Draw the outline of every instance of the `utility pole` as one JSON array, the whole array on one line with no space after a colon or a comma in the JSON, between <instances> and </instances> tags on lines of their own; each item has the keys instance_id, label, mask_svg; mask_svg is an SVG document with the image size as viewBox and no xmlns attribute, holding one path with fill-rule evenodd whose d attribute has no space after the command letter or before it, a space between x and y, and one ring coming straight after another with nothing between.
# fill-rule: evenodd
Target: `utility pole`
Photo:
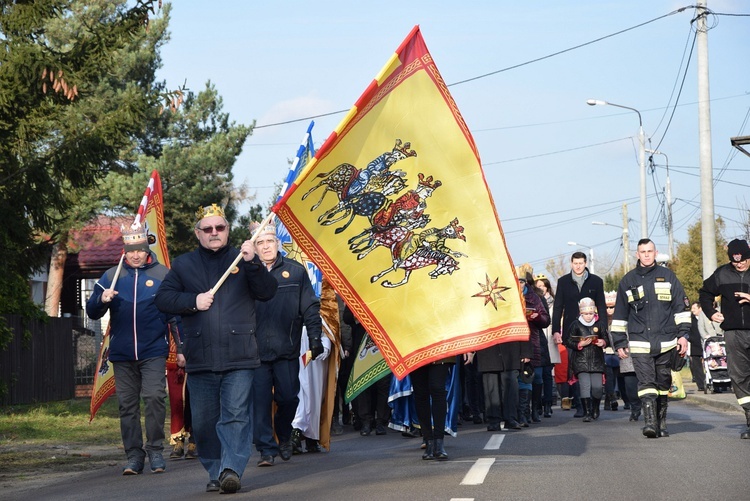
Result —
<instances>
[{"instance_id":1,"label":"utility pole","mask_svg":"<svg viewBox=\"0 0 750 501\"><path fill-rule=\"evenodd\" d=\"M622 238L624 257L624 264L626 272L630 270L630 257L629 240L628 221L629 223L627 208L627 204L623 203L623 212L622 210L623 222Z\"/></svg>"},{"instance_id":2,"label":"utility pole","mask_svg":"<svg viewBox=\"0 0 750 501\"><path fill-rule=\"evenodd\" d=\"M657 154L665 156L666 168L666 199L667 221L667 225L669 252L670 261L675 260L673 230L672 207L671 186L669 171L668 156L663 152L656 150L647 149L646 151L652 155ZM653 161L653 157L651 157L651 161Z\"/></svg>"},{"instance_id":3,"label":"utility pole","mask_svg":"<svg viewBox=\"0 0 750 501\"><path fill-rule=\"evenodd\" d=\"M700 171L701 223L703 279L708 278L714 271L717 265L716 252L713 182L711 137L710 110L709 74L708 69L708 48L706 16L708 13L706 0L698 0L696 4L697 28L697 66L698 88L699 132Z\"/></svg>"}]
</instances>

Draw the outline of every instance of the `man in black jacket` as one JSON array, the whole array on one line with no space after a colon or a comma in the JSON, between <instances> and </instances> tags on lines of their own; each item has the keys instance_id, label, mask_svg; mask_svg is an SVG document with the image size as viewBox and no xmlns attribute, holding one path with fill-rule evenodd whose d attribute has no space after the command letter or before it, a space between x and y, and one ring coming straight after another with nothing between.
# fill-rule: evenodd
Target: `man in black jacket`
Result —
<instances>
[{"instance_id":1,"label":"man in black jacket","mask_svg":"<svg viewBox=\"0 0 750 501\"><path fill-rule=\"evenodd\" d=\"M554 339L557 344L562 344L567 338L568 326L577 319L579 315L578 302L585 297L593 299L596 305L598 314L603 318L606 314L606 305L603 281L600 277L589 272L586 265L587 258L585 253L579 251L572 254L571 259L571 273L559 277L553 307L553 313L551 325ZM572 388L576 413L574 417L583 417L584 413L580 400L578 382Z\"/></svg>"},{"instance_id":2,"label":"man in black jacket","mask_svg":"<svg viewBox=\"0 0 750 501\"><path fill-rule=\"evenodd\" d=\"M254 228L259 233L255 240L256 253L269 272L278 282L278 291L273 299L258 306L258 318L257 337L261 365L256 371L253 390L254 398L254 442L261 457L257 466L273 466L275 455L280 455L282 460L288 461L293 454L292 433L292 424L299 402L300 383L299 378L302 328L306 328L312 360L325 353L321 338L322 328L319 299L315 293L305 267L294 260L281 256L275 225ZM272 405L275 400L277 412L272 417ZM274 439L274 431L279 442Z\"/></svg>"},{"instance_id":3,"label":"man in black jacket","mask_svg":"<svg viewBox=\"0 0 750 501\"><path fill-rule=\"evenodd\" d=\"M214 204L197 210L194 230L200 244L197 249L176 259L156 295L155 302L159 310L181 315L184 333L183 350L186 360L193 430L201 463L210 475L206 490L232 494L240 489L240 480L251 453L252 430L250 413L254 372L260 364L256 339L256 301L268 301L276 293L277 283L255 255L255 248L251 241L245 241L239 250L228 245L229 225L220 206ZM225 271L229 271L222 285L217 287Z\"/></svg>"},{"instance_id":4,"label":"man in black jacket","mask_svg":"<svg viewBox=\"0 0 750 501\"><path fill-rule=\"evenodd\" d=\"M741 439L750 439L750 273L746 273L750 265L750 247L746 241L735 239L728 244L728 256L731 262L721 266L706 280L699 292L701 306L706 315L714 322L720 322L724 332L727 363L734 393L745 412L747 429L741 433ZM714 306L714 297L721 295L721 313Z\"/></svg>"},{"instance_id":5,"label":"man in black jacket","mask_svg":"<svg viewBox=\"0 0 750 501\"><path fill-rule=\"evenodd\" d=\"M614 347L622 360L631 355L638 382L638 395L641 400L644 419L643 435L649 438L668 437L666 422L669 390L672 382L671 368L676 356L686 356L690 326L689 302L679 281L673 272L666 267L657 265L655 260L657 253L654 242L649 239L641 239L638 243L636 253L638 260L635 268L627 273L619 283L611 330Z\"/></svg>"}]
</instances>

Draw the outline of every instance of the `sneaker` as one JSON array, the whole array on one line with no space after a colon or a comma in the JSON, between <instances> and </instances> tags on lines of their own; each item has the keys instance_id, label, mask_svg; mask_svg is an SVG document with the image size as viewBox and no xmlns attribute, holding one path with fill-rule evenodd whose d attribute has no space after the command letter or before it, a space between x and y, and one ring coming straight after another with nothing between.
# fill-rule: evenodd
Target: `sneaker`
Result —
<instances>
[{"instance_id":1,"label":"sneaker","mask_svg":"<svg viewBox=\"0 0 750 501\"><path fill-rule=\"evenodd\" d=\"M149 458L150 468L153 473L160 473L164 472L166 468L166 464L161 452L150 452L150 450L148 454Z\"/></svg>"},{"instance_id":2,"label":"sneaker","mask_svg":"<svg viewBox=\"0 0 750 501\"><path fill-rule=\"evenodd\" d=\"M219 480L219 493L222 494L226 493L230 494L235 493L240 490L241 486L239 477L237 473L230 469L225 469L221 474Z\"/></svg>"},{"instance_id":3,"label":"sneaker","mask_svg":"<svg viewBox=\"0 0 750 501\"><path fill-rule=\"evenodd\" d=\"M220 482L217 480L210 480L207 485L206 488L206 492L216 492L220 490Z\"/></svg>"},{"instance_id":4,"label":"sneaker","mask_svg":"<svg viewBox=\"0 0 750 501\"><path fill-rule=\"evenodd\" d=\"M273 466L274 464L274 457L270 455L262 455L260 460L258 461L257 466L260 467L266 467Z\"/></svg>"},{"instance_id":5,"label":"sneaker","mask_svg":"<svg viewBox=\"0 0 750 501\"><path fill-rule=\"evenodd\" d=\"M142 473L143 469L143 463L139 461L134 459L130 459L123 469L123 475L137 475Z\"/></svg>"},{"instance_id":6,"label":"sneaker","mask_svg":"<svg viewBox=\"0 0 750 501\"><path fill-rule=\"evenodd\" d=\"M173 460L180 459L183 457L184 453L184 448L183 441L181 440L177 440L169 457L169 458Z\"/></svg>"},{"instance_id":7,"label":"sneaker","mask_svg":"<svg viewBox=\"0 0 750 501\"><path fill-rule=\"evenodd\" d=\"M371 432L371 427L369 423L363 423L361 428L360 431L360 435L363 436L369 436Z\"/></svg>"},{"instance_id":8,"label":"sneaker","mask_svg":"<svg viewBox=\"0 0 750 501\"><path fill-rule=\"evenodd\" d=\"M188 443L187 451L185 453L185 459L195 459L199 457L195 443Z\"/></svg>"},{"instance_id":9,"label":"sneaker","mask_svg":"<svg viewBox=\"0 0 750 501\"><path fill-rule=\"evenodd\" d=\"M385 435L387 434L387 430L385 426L381 424L378 424L376 427L376 435Z\"/></svg>"}]
</instances>

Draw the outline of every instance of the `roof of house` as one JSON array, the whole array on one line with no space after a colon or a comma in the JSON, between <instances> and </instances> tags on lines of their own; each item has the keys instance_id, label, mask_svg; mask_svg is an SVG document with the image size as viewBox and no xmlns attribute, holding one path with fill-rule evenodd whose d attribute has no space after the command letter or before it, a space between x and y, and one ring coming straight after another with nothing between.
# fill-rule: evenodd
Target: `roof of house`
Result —
<instances>
[{"instance_id":1,"label":"roof of house","mask_svg":"<svg viewBox=\"0 0 750 501\"><path fill-rule=\"evenodd\" d=\"M68 244L68 257L66 263L66 268L73 272L77 271L81 274L98 276L111 267L117 265L122 254L123 246L121 235L121 226L132 224L132 217L110 217L101 215L87 225L80 229L72 231Z\"/></svg>"}]
</instances>

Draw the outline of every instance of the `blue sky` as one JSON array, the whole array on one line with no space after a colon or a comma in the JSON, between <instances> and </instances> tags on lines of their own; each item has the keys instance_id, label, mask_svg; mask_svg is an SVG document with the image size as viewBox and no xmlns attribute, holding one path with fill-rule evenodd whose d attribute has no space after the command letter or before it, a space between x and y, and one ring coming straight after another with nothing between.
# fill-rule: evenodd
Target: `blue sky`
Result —
<instances>
[{"instance_id":1,"label":"blue sky","mask_svg":"<svg viewBox=\"0 0 750 501\"><path fill-rule=\"evenodd\" d=\"M613 261L621 259L622 203L628 203L631 252L640 234L638 143L638 117L634 112L610 106L586 106L586 99L599 99L639 109L649 145L667 155L655 155L656 167L647 176L649 233L662 253L669 249L663 224L667 159L672 188L674 237L678 243L687 240L687 228L700 219L697 65L697 48L687 60L692 45L694 8L670 15L690 2L641 0L553 2L468 1L463 2L425 1L363 3L347 1L297 1L271 2L181 0L173 3L170 42L162 48L163 67L158 74L173 88L184 83L197 93L210 79L224 100L224 109L236 123L257 124L234 168L236 183L246 183L265 206L284 176L309 122L305 120L282 125L272 124L349 109L414 25L418 25L443 77L474 136L513 260L518 264L529 261L541 273L548 260L563 256L566 262L575 249L570 240L595 251L596 273L605 274ZM742 235L742 221L748 205L750 158L730 146L730 137L750 134L750 67L747 63L750 16L711 15L708 34L715 211L725 219L727 239ZM718 14L750 14L750 4L739 0L708 0L708 8ZM343 118L341 113L315 119L313 136L319 146ZM648 24L579 48L567 50L642 24ZM591 225L598 220L613 226Z\"/></svg>"}]
</instances>

